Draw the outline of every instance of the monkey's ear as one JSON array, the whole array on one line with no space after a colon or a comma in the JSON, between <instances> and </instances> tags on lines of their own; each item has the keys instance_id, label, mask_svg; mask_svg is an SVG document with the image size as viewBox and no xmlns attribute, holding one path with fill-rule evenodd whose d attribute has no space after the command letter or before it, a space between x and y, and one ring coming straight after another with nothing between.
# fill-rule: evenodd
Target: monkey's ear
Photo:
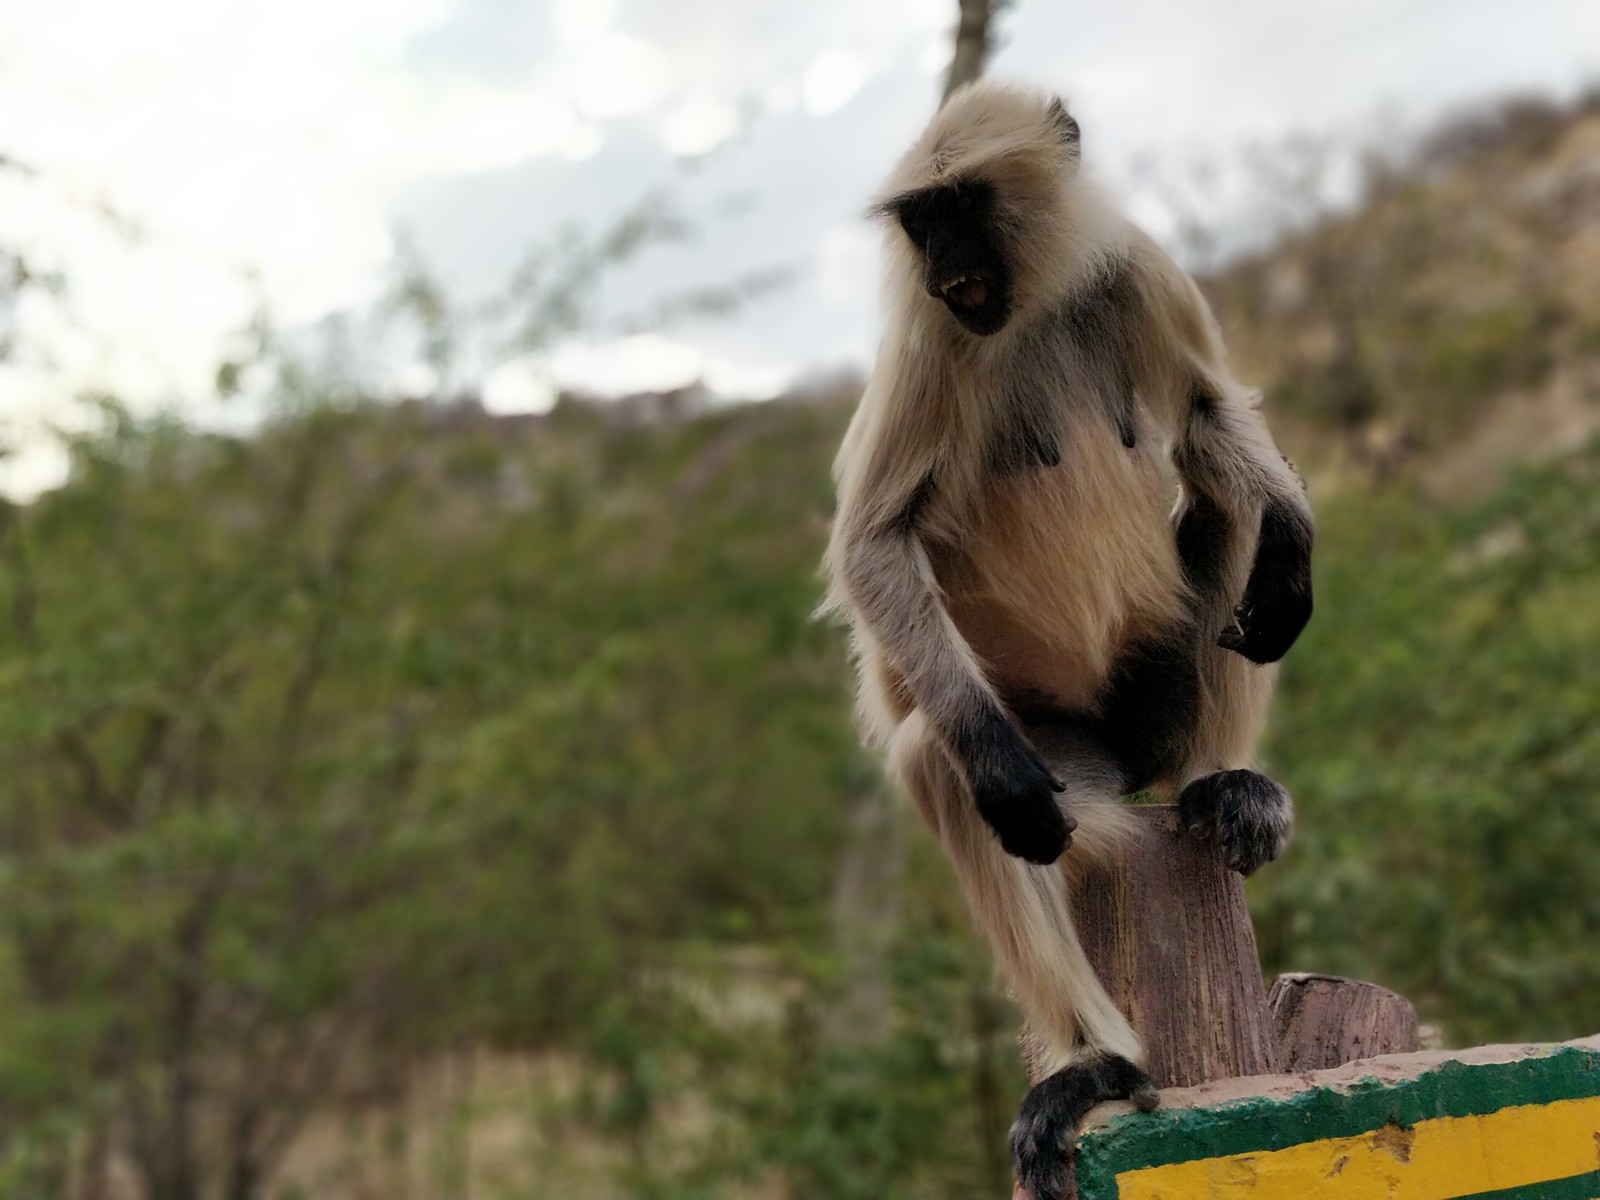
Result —
<instances>
[{"instance_id":1,"label":"monkey's ear","mask_svg":"<svg viewBox=\"0 0 1600 1200\"><path fill-rule=\"evenodd\" d=\"M1078 123L1068 112L1064 102L1057 96L1052 98L1048 108L1048 114L1064 144L1068 146L1073 158L1077 158L1080 153L1080 131Z\"/></svg>"}]
</instances>

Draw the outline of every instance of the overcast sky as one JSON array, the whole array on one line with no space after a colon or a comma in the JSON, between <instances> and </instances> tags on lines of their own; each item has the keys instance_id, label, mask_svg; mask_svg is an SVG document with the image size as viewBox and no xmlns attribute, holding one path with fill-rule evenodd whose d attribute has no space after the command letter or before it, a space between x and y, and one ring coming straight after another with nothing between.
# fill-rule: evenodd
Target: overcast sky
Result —
<instances>
[{"instance_id":1,"label":"overcast sky","mask_svg":"<svg viewBox=\"0 0 1600 1200\"><path fill-rule=\"evenodd\" d=\"M385 284L402 233L452 287L469 296L493 292L525 248L570 223L596 230L650 189L668 187L702 230L690 243L653 252L607 282L606 313L638 312L664 293L782 265L794 281L730 320L695 322L619 342L607 325L537 361L487 364L487 401L506 409L546 403L553 383L621 391L704 380L729 393L765 396L808 369L868 364L875 338L874 253L861 202L934 105L957 0L17 0L0 0L0 153L42 171L43 181L0 173L0 240L69 278L68 308L37 298L16 315L29 352L0 365L0 416L21 452L0 468L0 487L23 495L57 479L62 463L33 431L44 421L70 422L78 390L105 386L143 406L208 392L220 348L260 304L289 327L368 304ZM1381 140L1446 108L1514 90L1564 95L1600 78L1600 0L1120 0L1116 3L1015 0L989 73L1061 90L1084 127L1086 157L1160 235L1165 214L1134 164L1165 170L1302 130ZM147 236L133 245L105 226L98 199L138 222Z\"/></svg>"}]
</instances>

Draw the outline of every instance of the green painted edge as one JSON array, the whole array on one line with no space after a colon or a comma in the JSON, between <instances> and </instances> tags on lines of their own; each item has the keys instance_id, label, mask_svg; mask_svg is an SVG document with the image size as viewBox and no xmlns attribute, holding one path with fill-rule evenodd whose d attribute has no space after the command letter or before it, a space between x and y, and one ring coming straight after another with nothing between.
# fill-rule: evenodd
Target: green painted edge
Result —
<instances>
[{"instance_id":1,"label":"green painted edge","mask_svg":"<svg viewBox=\"0 0 1600 1200\"><path fill-rule=\"evenodd\" d=\"M1476 1193L1455 1198L1455 1200L1594 1200L1600 1196L1600 1170L1579 1175L1498 1190Z\"/></svg>"},{"instance_id":2,"label":"green painted edge","mask_svg":"<svg viewBox=\"0 0 1600 1200\"><path fill-rule=\"evenodd\" d=\"M1125 1171L1214 1157L1275 1150L1316 1140L1360 1135L1390 1122L1406 1127L1431 1118L1481 1115L1509 1107L1600 1095L1600 1050L1565 1045L1545 1054L1504 1063L1473 1064L1447 1060L1408 1079L1388 1083L1369 1077L1339 1087L1319 1086L1286 1098L1248 1097L1210 1107L1158 1109L1149 1114L1133 1113L1118 1116L1080 1138L1075 1171L1082 1200L1113 1200L1118 1194L1115 1175Z\"/></svg>"}]
</instances>

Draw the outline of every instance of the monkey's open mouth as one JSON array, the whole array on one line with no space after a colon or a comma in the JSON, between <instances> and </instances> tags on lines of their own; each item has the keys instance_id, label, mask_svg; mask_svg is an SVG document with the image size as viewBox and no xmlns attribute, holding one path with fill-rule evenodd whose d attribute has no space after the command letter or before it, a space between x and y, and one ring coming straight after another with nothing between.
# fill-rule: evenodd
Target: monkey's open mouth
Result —
<instances>
[{"instance_id":1,"label":"monkey's open mouth","mask_svg":"<svg viewBox=\"0 0 1600 1200\"><path fill-rule=\"evenodd\" d=\"M988 283L978 275L958 275L939 285L939 292L945 301L955 307L970 312L979 310L987 303L989 295Z\"/></svg>"}]
</instances>

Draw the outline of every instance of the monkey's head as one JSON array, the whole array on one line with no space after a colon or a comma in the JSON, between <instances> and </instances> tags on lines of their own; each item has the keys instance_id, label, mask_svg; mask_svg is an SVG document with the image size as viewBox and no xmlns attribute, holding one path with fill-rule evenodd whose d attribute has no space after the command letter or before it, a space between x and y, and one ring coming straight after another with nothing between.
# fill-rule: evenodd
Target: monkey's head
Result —
<instances>
[{"instance_id":1,"label":"monkey's head","mask_svg":"<svg viewBox=\"0 0 1600 1200\"><path fill-rule=\"evenodd\" d=\"M956 91L896 167L871 210L889 226L890 269L894 286L914 282L928 303L941 303L964 329L981 337L996 334L1041 298L1060 290L1061 266L1075 255L1073 195L1080 154L1079 128L1060 99L1042 93L979 82Z\"/></svg>"}]
</instances>

